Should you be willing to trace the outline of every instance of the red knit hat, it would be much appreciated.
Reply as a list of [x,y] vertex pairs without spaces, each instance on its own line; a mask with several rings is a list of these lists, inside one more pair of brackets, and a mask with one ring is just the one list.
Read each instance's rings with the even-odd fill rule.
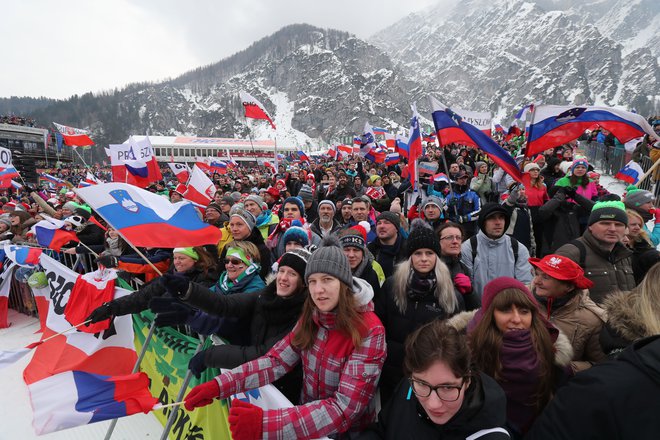
[[584,276],[584,271],[578,264],[566,257],[554,254],[548,254],[543,259],[535,258],[529,258],[528,262],[551,277],[560,280],[570,282],[580,289],[588,289],[593,287],[594,283]]
[[522,291],[534,304],[538,305],[537,301],[526,286],[522,282],[510,277],[498,277],[486,284],[483,289],[481,310],[487,310],[497,294],[506,289],[512,288]]
[[273,187],[269,187],[266,192],[276,199],[279,199],[280,197],[280,192],[277,188]]

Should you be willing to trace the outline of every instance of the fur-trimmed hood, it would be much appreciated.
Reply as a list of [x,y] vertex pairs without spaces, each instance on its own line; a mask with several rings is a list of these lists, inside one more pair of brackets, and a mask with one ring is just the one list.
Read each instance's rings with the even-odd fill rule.
[[[568,366],[572,361],[574,350],[567,336],[557,329],[558,333],[554,345],[555,358],[554,360],[555,364],[561,367]],[[477,310],[462,312],[455,315],[448,319],[446,323],[459,331],[467,331],[468,324],[470,323],[476,314]]]
[[634,341],[651,335],[646,335],[646,329],[641,322],[636,311],[640,295],[635,292],[615,292],[605,297],[601,306],[607,311],[609,326],[624,338],[629,341]]

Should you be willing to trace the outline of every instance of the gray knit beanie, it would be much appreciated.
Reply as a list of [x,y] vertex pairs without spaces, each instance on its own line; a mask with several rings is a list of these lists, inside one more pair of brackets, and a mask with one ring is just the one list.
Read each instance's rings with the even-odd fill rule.
[[307,184],[303,184],[300,190],[299,189],[298,197],[304,201],[313,201],[313,192],[312,188],[308,185]]
[[245,202],[250,201],[254,202],[255,203],[260,206],[261,209],[267,209],[267,206],[264,201],[263,198],[257,195],[249,195],[245,200]]
[[246,223],[249,229],[252,230],[256,224],[256,220],[253,214],[243,208],[241,203],[240,207],[239,205],[233,206],[230,212],[230,218],[237,217]]
[[308,262],[305,272],[305,282],[307,283],[310,275],[317,273],[323,273],[328,274],[337,278],[348,286],[352,286],[353,278],[349,262],[343,251],[340,243],[338,239],[335,235],[329,235],[323,239],[320,247],[313,253]]

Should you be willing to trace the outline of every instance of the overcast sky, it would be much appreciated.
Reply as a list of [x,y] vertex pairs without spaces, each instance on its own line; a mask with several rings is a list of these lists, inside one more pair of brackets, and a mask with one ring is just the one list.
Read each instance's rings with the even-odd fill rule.
[[199,66],[213,63],[249,46],[253,42],[276,31],[287,24],[307,23],[321,27],[345,30],[364,38],[412,12],[421,10],[445,0],[335,0],[331,1],[299,0],[166,0],[16,0],[3,3],[0,14],[0,97],[23,96],[66,98],[72,95],[119,88],[131,82],[160,80],[178,75]]

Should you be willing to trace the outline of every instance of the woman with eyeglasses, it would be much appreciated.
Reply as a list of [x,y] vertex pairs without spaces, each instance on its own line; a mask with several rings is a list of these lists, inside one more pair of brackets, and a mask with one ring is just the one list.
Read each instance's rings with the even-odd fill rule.
[[[157,325],[164,326],[187,325],[200,334],[209,335],[218,335],[232,344],[249,344],[250,340],[249,322],[233,317],[222,317],[210,315],[181,303],[175,298],[170,297],[161,299],[150,304],[151,310],[159,314],[155,320]],[[239,295],[263,289],[265,285],[260,275],[260,251],[253,243],[246,241],[231,241],[226,246],[226,252],[224,260],[225,270],[214,285],[209,288],[215,295]]]
[[491,377],[471,369],[471,355],[466,336],[439,320],[434,320],[415,330],[406,340],[404,366],[405,377],[399,384],[389,402],[379,414],[378,422],[360,436],[359,440],[386,439],[457,439],[476,438],[484,440],[504,440],[510,438],[504,427],[506,419],[506,397],[500,386]]
[[448,266],[455,289],[462,294],[466,310],[473,310],[479,308],[480,304],[479,298],[473,291],[469,269],[460,261],[461,253],[461,247],[464,235],[462,225],[450,221],[440,225],[436,230],[440,244],[440,259]]
[[476,368],[497,381],[506,394],[507,428],[513,438],[521,438],[551,399],[557,386],[569,371],[573,352],[570,341],[542,315],[538,303],[527,287],[518,280],[508,277],[499,277],[486,284],[483,290],[482,307],[476,313],[459,315],[451,319],[448,323],[460,330],[467,325],[468,338],[474,358],[473,362]]

